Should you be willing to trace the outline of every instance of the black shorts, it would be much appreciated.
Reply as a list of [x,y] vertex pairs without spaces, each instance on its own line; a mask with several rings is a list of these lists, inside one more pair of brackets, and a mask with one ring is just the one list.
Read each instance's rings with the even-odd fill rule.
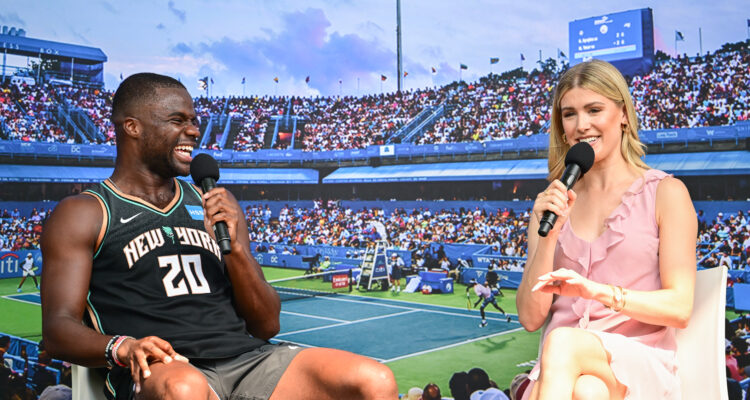
[[[270,397],[278,382],[292,360],[302,349],[289,343],[268,344],[233,357],[220,359],[191,359],[190,363],[203,373],[212,389],[221,400],[233,399],[264,400]],[[106,384],[105,393],[110,400],[121,399],[130,400],[134,398],[134,386],[129,369],[115,368],[110,373]]]

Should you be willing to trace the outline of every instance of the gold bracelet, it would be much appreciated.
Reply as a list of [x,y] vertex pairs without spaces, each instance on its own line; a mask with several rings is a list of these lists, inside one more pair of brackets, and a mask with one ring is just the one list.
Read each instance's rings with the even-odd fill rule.
[[621,286],[616,286],[615,289],[616,287],[614,298],[615,301],[611,309],[616,312],[621,312],[624,307],[625,303],[623,290]]

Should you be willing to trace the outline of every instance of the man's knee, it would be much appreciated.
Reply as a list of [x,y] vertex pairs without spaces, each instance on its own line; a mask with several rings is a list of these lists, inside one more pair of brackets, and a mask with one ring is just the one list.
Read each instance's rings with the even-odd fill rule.
[[180,370],[168,375],[163,378],[161,383],[158,388],[159,398],[170,399],[178,399],[209,398],[210,388],[205,377],[200,371],[194,369],[182,368]]
[[603,399],[605,400],[610,398],[608,388],[604,381],[592,375],[581,375],[576,381],[573,394],[573,400],[599,400]]
[[368,360],[365,364],[360,367],[359,381],[358,383],[364,399],[397,398],[398,394],[398,390],[395,378],[392,371],[388,367],[373,360]]

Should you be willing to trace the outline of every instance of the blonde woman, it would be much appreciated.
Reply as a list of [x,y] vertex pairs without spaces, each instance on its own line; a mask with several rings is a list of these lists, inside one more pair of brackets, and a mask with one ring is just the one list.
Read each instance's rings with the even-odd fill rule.
[[[549,148],[549,186],[536,198],[528,232],[528,261],[517,297],[519,320],[528,331],[535,331],[547,323],[539,362],[530,375],[533,386],[523,394],[525,399],[681,399],[673,330],[688,325],[692,309],[696,267],[695,252],[697,221],[689,194],[682,182],[661,171],[649,168],[642,160],[644,148],[638,137],[635,109],[624,78],[612,64],[596,60],[575,65],[561,77],[554,95]],[[564,157],[570,147],[578,142],[589,142],[595,153],[594,165],[569,191],[559,180],[564,169]],[[542,214],[548,210],[559,216],[547,237],[540,237],[537,232]]]

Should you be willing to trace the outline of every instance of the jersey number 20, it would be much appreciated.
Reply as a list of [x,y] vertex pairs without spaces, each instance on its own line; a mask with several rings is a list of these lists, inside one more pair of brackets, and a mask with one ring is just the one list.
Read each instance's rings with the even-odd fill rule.
[[[169,268],[169,270],[162,280],[168,297],[172,297],[189,294],[201,294],[210,293],[210,288],[206,279],[203,273],[200,255],[194,254],[190,255],[174,255],[158,257],[160,268]],[[176,283],[175,281],[180,271],[184,273],[184,278],[180,278]],[[187,285],[185,281],[187,278]]]

